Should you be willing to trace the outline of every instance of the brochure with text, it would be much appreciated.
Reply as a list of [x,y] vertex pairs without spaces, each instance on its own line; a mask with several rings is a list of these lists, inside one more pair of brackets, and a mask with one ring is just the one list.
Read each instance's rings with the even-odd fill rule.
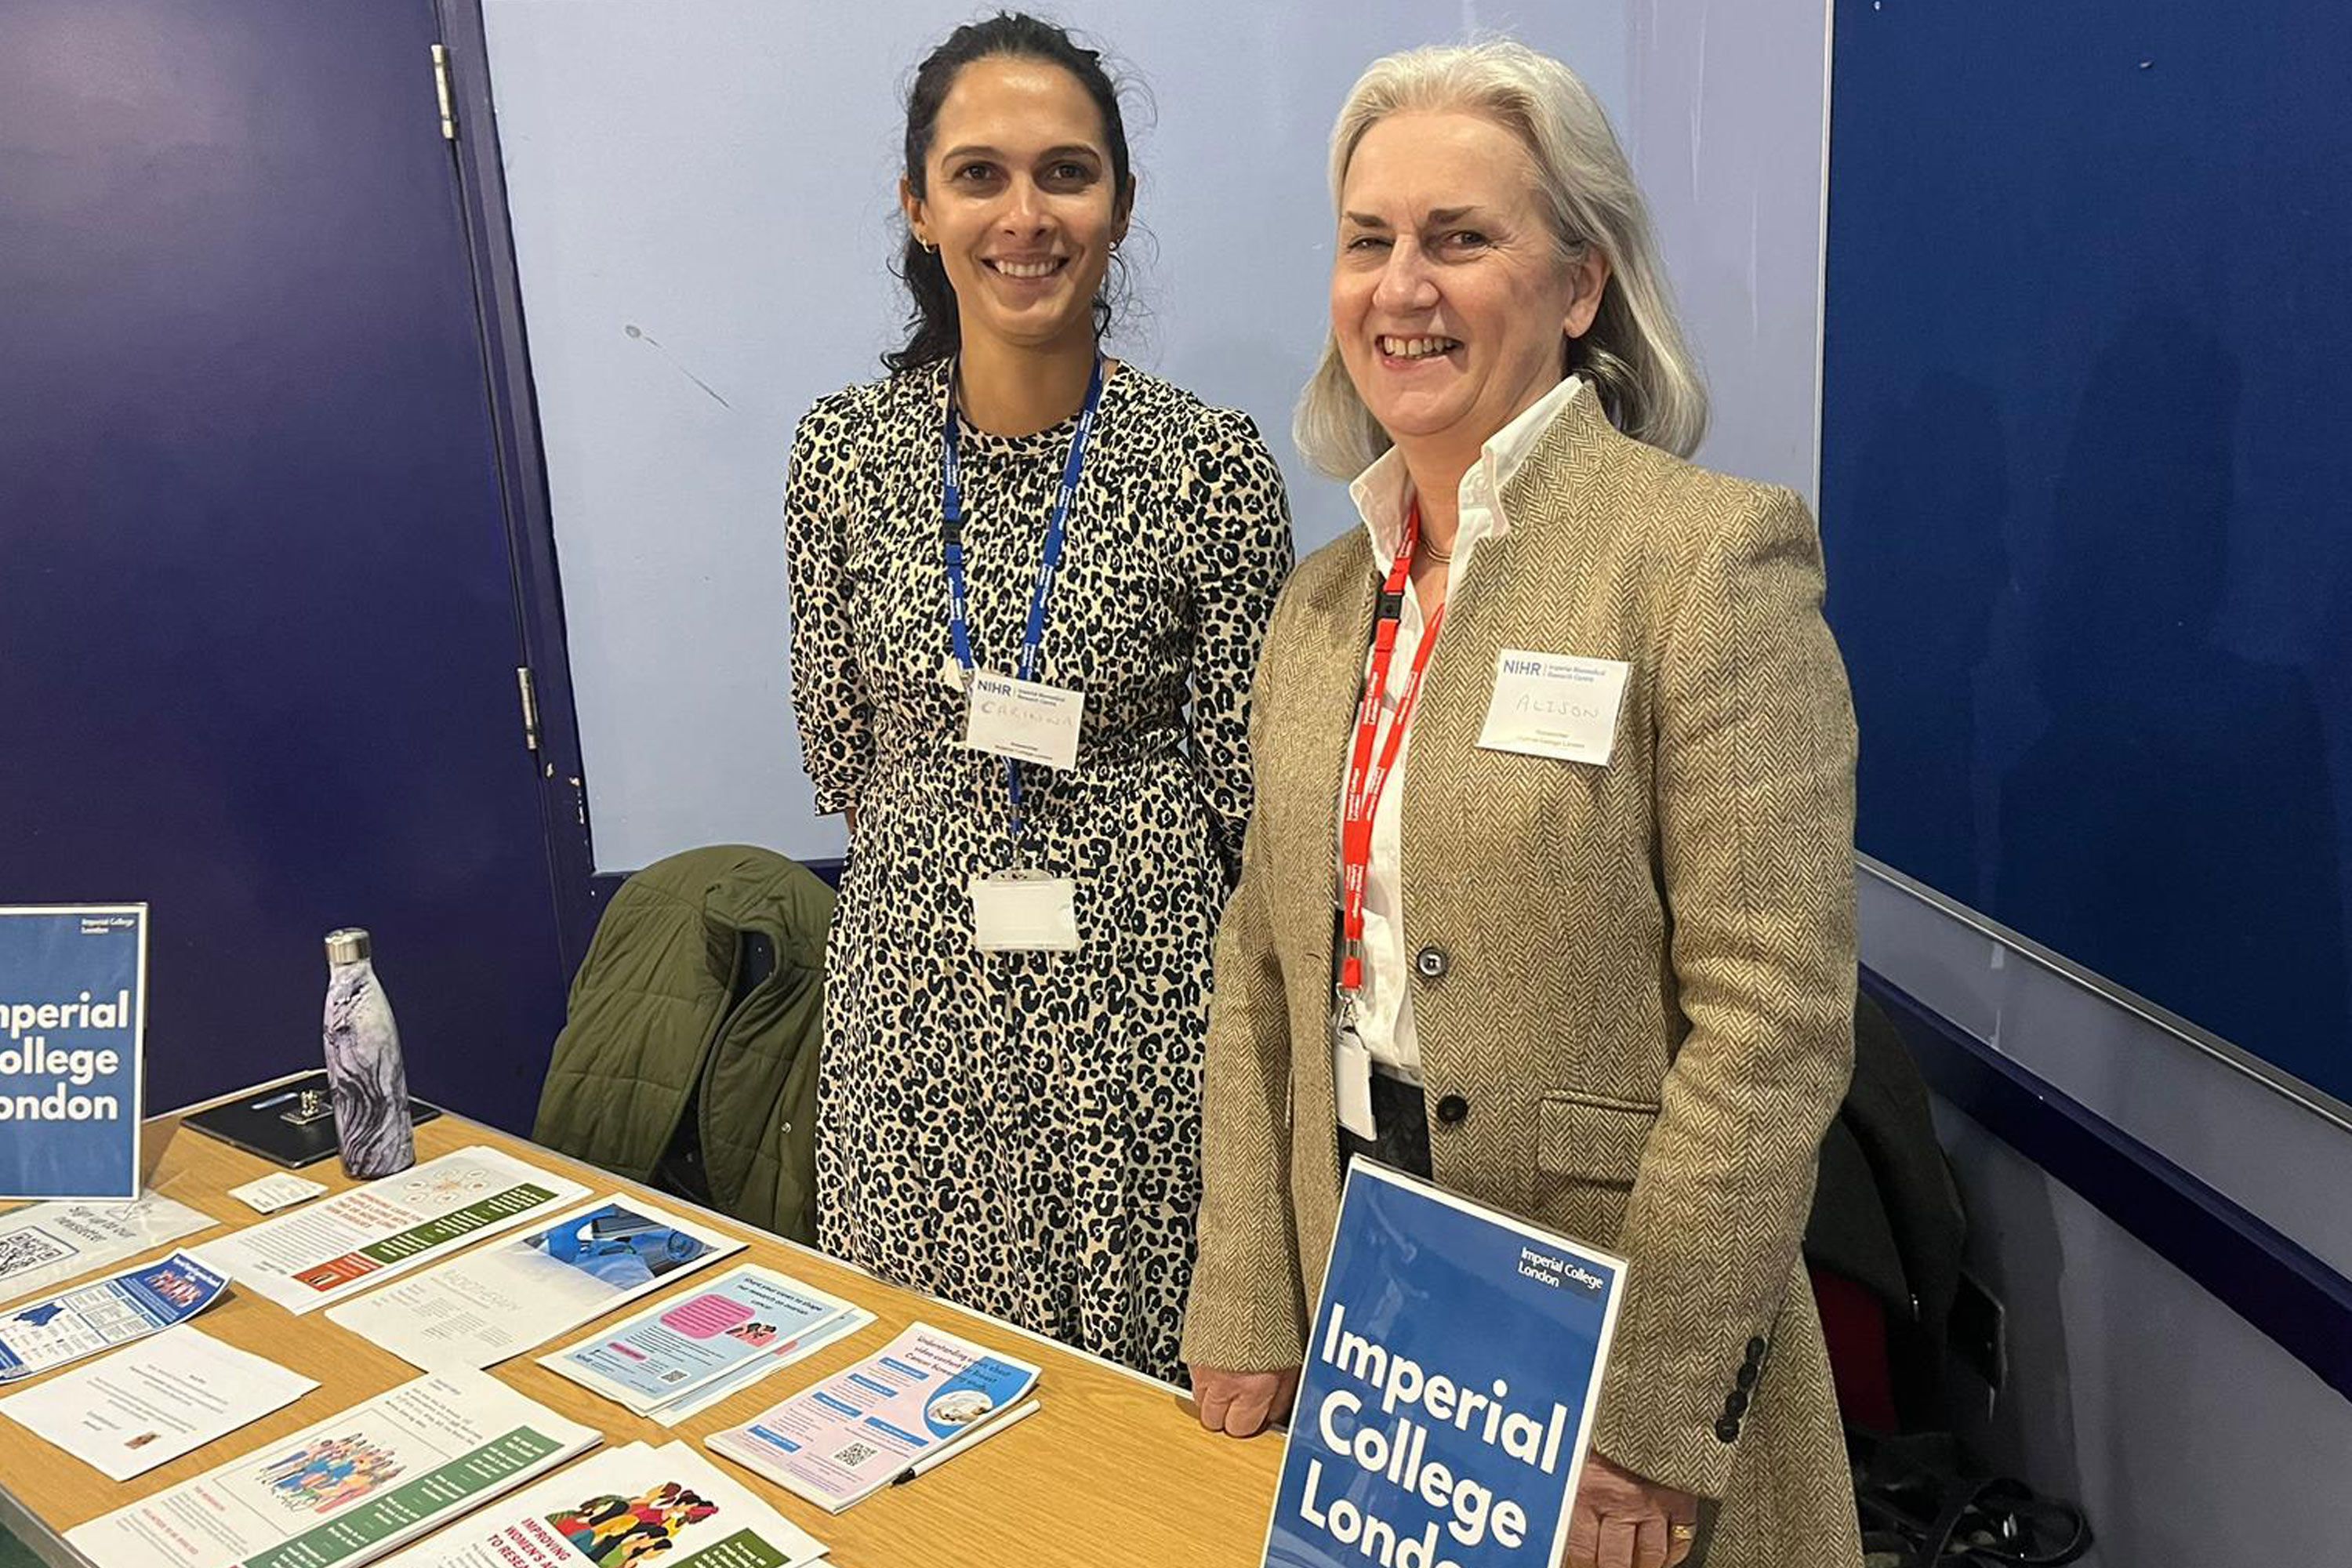
[[168,1258],[79,1287],[39,1302],[10,1310],[0,1317],[0,1384],[18,1381],[181,1324],[215,1303],[227,1281],[182,1252]]
[[588,1196],[587,1187],[484,1146],[473,1145],[193,1248],[195,1257],[247,1288],[299,1315],[377,1287],[395,1276]]
[[424,1376],[196,1478],[66,1532],[68,1542],[100,1568],[353,1568],[416,1540],[595,1447],[601,1436],[478,1372],[454,1372]]
[[855,1305],[757,1265],[742,1265],[697,1290],[682,1292],[631,1318],[540,1360],[542,1365],[641,1415],[698,1394],[714,1383],[752,1372],[762,1358],[787,1341],[809,1336],[856,1310]]
[[567,1214],[541,1229],[477,1248],[382,1289],[329,1309],[329,1319],[427,1371],[450,1367],[488,1368],[742,1248],[741,1240],[616,1194],[595,1205]]
[[126,1480],[205,1445],[290,1403],[318,1386],[315,1381],[211,1337],[191,1323],[110,1354],[0,1401],[0,1413],[116,1481]]
[[707,1437],[706,1446],[832,1512],[840,1511],[898,1478],[935,1451],[980,1430],[1021,1404],[1041,1376],[1039,1367],[994,1352],[925,1324],[917,1322],[878,1352],[829,1380],[776,1405],[749,1422]]
[[638,1442],[593,1455],[403,1552],[383,1568],[632,1568],[658,1562],[660,1568],[804,1568],[822,1560],[826,1548],[722,1472],[686,1443],[673,1441],[656,1448]]

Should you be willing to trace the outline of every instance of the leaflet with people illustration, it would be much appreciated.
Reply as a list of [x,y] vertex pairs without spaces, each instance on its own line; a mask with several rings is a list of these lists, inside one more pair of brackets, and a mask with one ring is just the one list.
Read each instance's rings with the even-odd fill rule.
[[852,1304],[757,1265],[742,1265],[697,1291],[677,1293],[651,1309],[539,1360],[541,1364],[643,1415],[702,1394],[716,1384],[764,1372],[767,1358],[793,1342],[814,1337],[858,1310]]
[[293,1313],[302,1314],[359,1293],[473,1242],[508,1230],[590,1195],[587,1187],[484,1146],[471,1146],[192,1248],[196,1258]]
[[443,1531],[390,1560],[383,1568],[637,1568],[658,1562],[662,1568],[805,1568],[822,1561],[826,1549],[686,1444],[674,1441],[657,1447],[637,1443],[596,1454]]
[[1039,1368],[918,1322],[898,1336],[883,1351],[742,1424],[709,1436],[706,1446],[829,1511],[838,1512],[909,1472],[932,1454],[972,1436],[1021,1405],[1041,1376]]
[[125,1271],[0,1315],[0,1384],[18,1381],[142,1338],[187,1321],[213,1304],[225,1290],[226,1279],[181,1252],[161,1261]]
[[393,1285],[329,1310],[329,1319],[427,1371],[450,1367],[488,1368],[742,1248],[742,1241],[617,1194],[593,1205],[570,1213],[540,1229],[475,1249]]
[[424,1376],[187,1481],[69,1531],[66,1541],[100,1568],[352,1568],[410,1542],[596,1446],[602,1435],[564,1418],[481,1373],[464,1371]]

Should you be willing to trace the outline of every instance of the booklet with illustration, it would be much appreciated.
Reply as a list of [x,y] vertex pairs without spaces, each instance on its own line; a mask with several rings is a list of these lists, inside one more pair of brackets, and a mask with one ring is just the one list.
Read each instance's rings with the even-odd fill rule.
[[823,1560],[825,1545],[798,1528],[682,1441],[654,1447],[640,1442],[596,1454],[443,1531],[390,1560],[383,1568],[632,1568],[658,1561],[662,1568],[806,1568]]
[[184,1322],[215,1303],[226,1287],[225,1279],[180,1252],[168,1258],[71,1289],[55,1297],[0,1313],[0,1384],[20,1381]]
[[917,1322],[879,1352],[737,1426],[709,1436],[706,1446],[830,1511],[838,1512],[908,1472],[935,1452],[975,1435],[1021,1405],[1041,1376],[1037,1366],[986,1349],[928,1325]]
[[810,1337],[858,1310],[851,1303],[757,1265],[742,1265],[695,1291],[681,1292],[627,1320],[541,1359],[541,1364],[641,1415],[704,1394],[714,1384],[764,1371],[766,1357],[791,1341]]
[[68,1531],[66,1541],[99,1568],[352,1568],[415,1541],[595,1447],[602,1436],[525,1397],[484,1373],[467,1371],[423,1376],[285,1438],[264,1445],[199,1477]]
[[472,1145],[193,1248],[195,1257],[260,1295],[299,1315],[377,1287],[395,1275],[440,1258],[476,1240],[504,1232],[589,1195],[587,1187],[484,1146]]
[[616,1194],[598,1204],[567,1214],[541,1229],[477,1248],[382,1289],[329,1309],[329,1319],[427,1371],[451,1366],[487,1368],[742,1248],[740,1239]]

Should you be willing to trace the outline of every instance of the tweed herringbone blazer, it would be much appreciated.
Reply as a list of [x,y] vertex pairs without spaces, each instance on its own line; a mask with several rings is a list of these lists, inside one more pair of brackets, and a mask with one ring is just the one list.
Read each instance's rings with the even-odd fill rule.
[[[1424,678],[1402,798],[1402,902],[1427,1102],[1460,1097],[1465,1114],[1431,1121],[1431,1159],[1438,1184],[1626,1257],[1631,1268],[1594,1434],[1599,1452],[1653,1479],[1717,1500],[1706,1560],[1716,1566],[1859,1563],[1853,1506],[1818,1317],[1798,1255],[1823,1131],[1838,1107],[1852,1065],[1853,724],[1843,668],[1821,612],[1823,579],[1816,529],[1796,496],[1698,469],[1613,431],[1590,392],[1570,400],[1502,494],[1510,531],[1482,544]],[[1253,721],[1257,797],[1242,879],[1220,933],[1205,1073],[1204,1196],[1184,1348],[1190,1363],[1243,1370],[1297,1365],[1333,1231],[1340,1181],[1328,1040],[1338,802],[1378,591],[1369,541],[1354,530],[1303,563],[1281,596],[1259,669]],[[1507,649],[1621,659],[1631,667],[1606,767],[1477,748],[1498,654]]]

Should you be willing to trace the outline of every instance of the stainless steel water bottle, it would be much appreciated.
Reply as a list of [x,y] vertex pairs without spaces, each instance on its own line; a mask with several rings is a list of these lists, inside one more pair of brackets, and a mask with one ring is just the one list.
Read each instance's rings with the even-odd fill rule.
[[366,930],[349,928],[331,932],[325,940],[331,972],[324,1013],[324,1051],[343,1168],[353,1178],[377,1178],[405,1170],[415,1163],[415,1139],[403,1059],[394,1016],[373,969],[371,942]]

